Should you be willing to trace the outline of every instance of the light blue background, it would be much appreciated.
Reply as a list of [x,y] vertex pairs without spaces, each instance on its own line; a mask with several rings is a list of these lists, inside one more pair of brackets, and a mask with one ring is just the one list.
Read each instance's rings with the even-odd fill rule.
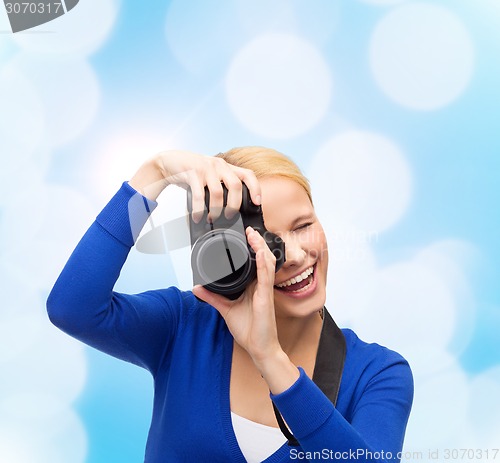
[[[413,2],[342,0],[271,2],[217,1],[148,2],[83,0],[69,14],[16,38],[3,18],[0,39],[0,120],[1,192],[0,218],[2,294],[9,295],[2,310],[0,428],[8,438],[0,439],[0,461],[122,463],[142,461],[151,412],[152,382],[148,373],[87,348],[79,352],[76,342],[57,337],[49,349],[44,341],[54,330],[45,318],[44,305],[50,286],[78,238],[110,196],[145,159],[162,149],[181,148],[211,155],[243,144],[271,146],[291,156],[312,179],[324,179],[313,187],[328,233],[334,234],[338,218],[328,196],[333,187],[337,199],[343,196],[316,167],[328,158],[324,146],[346,133],[376,134],[396,147],[398,164],[387,160],[387,190],[382,183],[380,199],[396,198],[399,175],[408,173],[401,202],[380,211],[387,219],[377,231],[377,241],[370,243],[372,290],[398,273],[396,268],[433,244],[452,241],[449,265],[441,276],[451,308],[444,316],[434,311],[427,321],[429,327],[451,326],[447,344],[438,344],[439,334],[419,338],[422,347],[440,355],[435,358],[415,355],[415,343],[377,331],[385,326],[404,332],[402,319],[383,318],[393,309],[362,300],[354,317],[331,296],[332,313],[367,339],[387,342],[412,360],[416,381],[415,420],[408,431],[405,449],[427,453],[430,448],[500,447],[500,357],[499,234],[500,110],[500,5],[494,0]],[[320,56],[327,85],[317,89],[289,74],[295,90],[273,102],[271,87],[254,113],[230,97],[231,86],[239,86],[230,76],[246,46],[270,33],[300,41]],[[403,8],[419,7],[429,14],[448,15],[461,26],[470,50],[458,40],[445,45],[457,55],[428,58],[433,48],[417,54],[410,21],[388,31],[394,35],[382,53],[373,58],[374,36],[390,15],[405,17]],[[119,283],[120,290],[133,292],[177,283],[172,259],[164,255],[148,256],[133,252]],[[385,70],[397,69],[393,46],[403,48],[408,43],[406,58],[416,66],[407,76],[417,84],[429,75],[428,108],[417,108],[411,90],[403,90],[403,102],[375,76],[374,66],[386,59]],[[71,421],[66,430],[56,429],[41,403],[53,395]],[[283,115],[284,124],[259,125],[258,112]],[[39,415],[12,412],[18,403],[41,404]],[[362,324],[366,307],[382,311],[371,329]],[[441,411],[437,410],[458,380],[458,393],[449,400],[464,399],[466,403],[450,403]],[[445,23],[441,35],[428,35],[439,50],[450,33]],[[286,74],[287,69],[253,68],[258,76]],[[293,124],[297,117],[297,131],[276,137],[271,134]],[[345,190],[364,200],[363,207],[372,207],[363,191],[350,192],[348,177]],[[297,69],[318,64],[305,53]],[[68,375],[77,379],[62,390],[57,385]],[[347,284],[364,290],[354,271]],[[371,152],[369,137],[366,150],[377,165],[378,148]],[[377,169],[361,175],[377,183]],[[25,329],[29,317],[41,318],[36,326]],[[437,432],[427,436],[427,427],[435,418]],[[302,115],[292,109],[300,100],[306,106]],[[451,431],[440,433],[447,422],[458,421]],[[41,364],[34,353],[41,348],[47,358]],[[463,85],[457,92],[449,89],[461,78]],[[414,300],[398,310],[411,312]],[[441,87],[434,81],[442,77],[447,81]],[[424,67],[433,62],[438,67],[432,71]],[[24,450],[14,448],[19,438]]]

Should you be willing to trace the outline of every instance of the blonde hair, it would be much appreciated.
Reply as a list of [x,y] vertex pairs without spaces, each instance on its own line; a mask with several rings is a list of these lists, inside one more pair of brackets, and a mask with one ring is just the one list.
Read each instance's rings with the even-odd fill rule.
[[224,153],[220,153],[216,155],[230,164],[240,167],[252,170],[258,179],[273,177],[283,177],[291,180],[303,187],[312,203],[312,198],[310,185],[308,180],[304,175],[296,164],[290,158],[279,152],[273,149],[257,146],[242,147],[234,148]]

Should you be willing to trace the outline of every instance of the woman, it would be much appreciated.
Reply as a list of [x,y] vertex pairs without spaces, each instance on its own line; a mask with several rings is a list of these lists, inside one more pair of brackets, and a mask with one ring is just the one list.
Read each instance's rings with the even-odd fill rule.
[[[314,210],[308,182],[291,160],[274,150],[256,147],[232,149],[216,157],[206,157],[187,152],[173,151],[162,153],[142,165],[130,181],[125,183],[99,215],[73,253],[49,296],[48,309],[50,319],[65,332],[100,350],[148,369],[154,377],[155,391],[152,420],[145,456],[146,462],[279,462],[318,459],[372,461],[398,460],[413,395],[412,375],[408,365],[400,355],[378,345],[364,343],[350,330],[342,330],[341,335],[346,351],[338,399],[327,395],[312,381],[320,354],[325,356],[323,342],[329,335],[323,333],[328,313],[324,310],[328,257],[325,236]],[[211,220],[238,210],[241,204],[242,182],[247,185],[253,202],[262,207],[266,228],[285,241],[286,262],[275,273],[275,258],[259,233],[249,227],[246,231],[247,240],[256,254],[257,277],[234,302],[197,285],[191,293],[172,288],[133,295],[118,294],[112,291],[128,253],[162,190],[172,183],[192,190],[193,221],[198,222],[204,217],[204,186],[210,190],[209,216]],[[227,207],[223,208],[222,181],[228,190]],[[325,354],[339,355],[340,347],[335,347]]]

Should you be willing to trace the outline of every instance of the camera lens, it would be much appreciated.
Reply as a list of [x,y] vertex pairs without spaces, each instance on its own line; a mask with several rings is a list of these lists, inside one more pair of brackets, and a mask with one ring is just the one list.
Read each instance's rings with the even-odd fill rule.
[[197,241],[193,249],[192,258],[193,268],[196,268],[203,285],[212,291],[225,295],[232,295],[242,291],[254,277],[255,269],[252,265],[252,259],[244,236],[230,229],[220,229],[208,232]]

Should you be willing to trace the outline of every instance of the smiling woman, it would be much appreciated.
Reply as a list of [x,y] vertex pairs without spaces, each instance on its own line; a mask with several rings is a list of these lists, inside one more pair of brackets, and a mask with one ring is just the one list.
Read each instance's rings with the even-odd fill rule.
[[[365,455],[359,461],[394,461],[401,448],[413,397],[412,375],[407,362],[398,354],[376,344],[365,344],[349,329],[339,330],[325,307],[328,260],[326,237],[314,210],[308,181],[288,157],[264,147],[237,148],[213,158],[180,151],[164,152],[145,162],[114,196],[80,242],[54,286],[47,303],[50,318],[58,327],[76,338],[111,355],[148,369],[155,379],[155,390],[152,421],[144,460],[153,463],[202,461],[221,462],[286,462],[296,458],[297,453],[311,455],[327,450]],[[206,187],[210,194],[210,217],[214,222],[226,209],[240,210],[243,182],[248,187],[253,204],[261,206],[266,228],[284,241],[286,262],[276,271],[276,259],[260,233],[248,226],[245,237],[255,253],[257,276],[238,299],[230,300],[199,285],[188,292],[172,287],[129,296],[112,290],[142,225],[146,222],[162,190],[172,184],[191,189],[193,221],[199,223],[203,216]],[[225,203],[222,182],[229,192]]]

